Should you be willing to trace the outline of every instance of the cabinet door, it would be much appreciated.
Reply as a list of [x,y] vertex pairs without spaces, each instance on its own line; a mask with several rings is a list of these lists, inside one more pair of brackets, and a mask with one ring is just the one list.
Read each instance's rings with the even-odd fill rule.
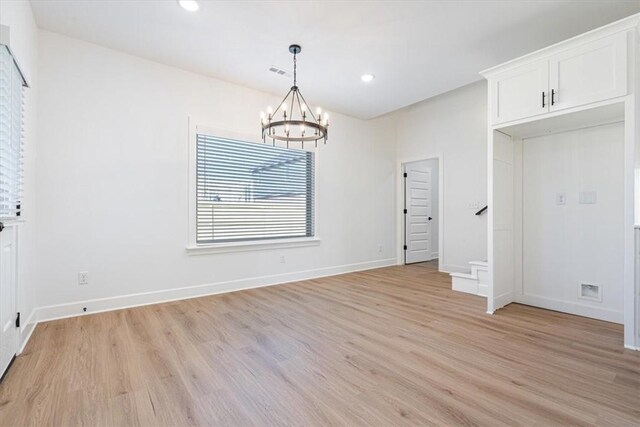
[[548,62],[546,59],[518,67],[495,76],[491,79],[492,123],[496,124],[525,118],[549,112],[548,79],[549,75]]
[[558,110],[577,106],[621,96],[627,95],[627,33],[618,33],[560,53],[550,58],[550,88],[553,92],[550,111]]

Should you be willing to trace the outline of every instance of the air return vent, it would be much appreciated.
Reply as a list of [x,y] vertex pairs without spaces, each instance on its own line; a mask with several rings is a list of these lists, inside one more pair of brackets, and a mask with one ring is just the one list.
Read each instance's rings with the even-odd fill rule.
[[578,297],[581,299],[589,300],[593,301],[602,302],[602,289],[601,285],[597,284],[587,283],[579,283],[578,290]]
[[281,76],[290,77],[291,75],[289,72],[278,67],[272,65],[271,67],[270,65],[269,71],[276,74]]

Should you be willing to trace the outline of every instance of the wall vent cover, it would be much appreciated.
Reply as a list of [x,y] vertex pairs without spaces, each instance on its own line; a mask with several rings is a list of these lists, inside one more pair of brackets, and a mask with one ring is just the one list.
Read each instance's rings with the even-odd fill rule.
[[597,284],[589,283],[578,283],[578,297],[581,299],[589,300],[593,301],[602,302],[602,289],[601,285]]
[[291,75],[291,73],[285,70],[280,68],[273,65],[272,64],[269,68],[269,71],[278,75],[286,77],[290,77]]

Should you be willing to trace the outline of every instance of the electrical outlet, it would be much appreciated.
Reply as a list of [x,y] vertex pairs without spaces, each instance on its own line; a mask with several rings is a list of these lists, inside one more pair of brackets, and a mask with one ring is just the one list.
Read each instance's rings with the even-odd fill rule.
[[382,253],[383,249],[383,246],[382,245],[378,245],[378,253]]
[[556,204],[557,205],[566,205],[567,201],[567,198],[566,193],[556,193],[556,198],[555,196]]
[[89,283],[89,279],[88,272],[84,271],[78,273],[78,284],[81,285],[88,285]]
[[280,259],[280,263],[286,263],[286,261],[285,256],[281,256]]

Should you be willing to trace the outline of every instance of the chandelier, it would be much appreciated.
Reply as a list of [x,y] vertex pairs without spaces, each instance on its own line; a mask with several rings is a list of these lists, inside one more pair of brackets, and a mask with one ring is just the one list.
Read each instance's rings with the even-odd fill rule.
[[301,51],[301,46],[294,44],[288,47],[293,56],[293,85],[282,101],[274,111],[269,106],[266,116],[263,111],[261,115],[262,135],[263,142],[271,141],[275,146],[276,141],[285,141],[288,149],[290,142],[300,142],[304,148],[304,142],[314,142],[316,147],[319,140],[327,141],[328,135],[329,117],[327,113],[322,114],[322,110],[319,107],[314,115],[297,86],[297,56]]

